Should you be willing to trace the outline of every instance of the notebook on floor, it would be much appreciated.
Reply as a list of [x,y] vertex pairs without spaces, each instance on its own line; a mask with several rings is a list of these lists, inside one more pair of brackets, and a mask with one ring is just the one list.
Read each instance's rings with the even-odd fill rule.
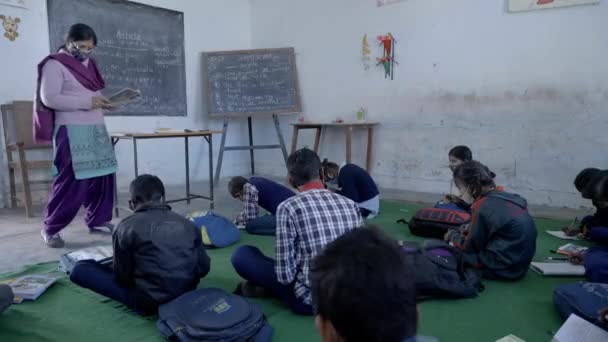
[[531,262],[530,268],[534,271],[544,276],[584,276],[585,270],[582,265],[575,265],[571,263],[567,262]]

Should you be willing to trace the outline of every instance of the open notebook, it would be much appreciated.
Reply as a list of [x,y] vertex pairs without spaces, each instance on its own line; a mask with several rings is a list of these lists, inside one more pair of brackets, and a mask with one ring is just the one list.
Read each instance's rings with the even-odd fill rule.
[[59,261],[60,261],[59,269],[64,272],[69,274],[73,268],[76,262],[83,260],[94,260],[103,264],[111,264],[113,255],[113,250],[112,245],[105,245],[103,246],[96,246],[83,249],[68,253],[61,256]]
[[575,341],[594,342],[604,342],[608,341],[608,332],[572,313],[567,320],[557,333],[552,340],[552,342],[571,342]]
[[584,276],[585,270],[582,265],[575,265],[568,262],[531,262],[530,268],[534,271],[542,275],[547,276]]

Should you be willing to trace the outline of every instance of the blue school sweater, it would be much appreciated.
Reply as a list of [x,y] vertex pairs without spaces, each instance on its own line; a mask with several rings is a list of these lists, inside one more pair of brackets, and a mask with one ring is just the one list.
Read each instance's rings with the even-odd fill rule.
[[338,186],[342,189],[339,193],[357,203],[361,203],[369,200],[380,194],[376,185],[376,184],[367,171],[360,167],[354,164],[347,164],[340,169],[338,177]]
[[248,183],[255,186],[258,191],[258,205],[270,213],[274,215],[276,214],[277,206],[285,200],[295,195],[295,193],[287,187],[273,181],[260,177],[252,177],[248,179]]

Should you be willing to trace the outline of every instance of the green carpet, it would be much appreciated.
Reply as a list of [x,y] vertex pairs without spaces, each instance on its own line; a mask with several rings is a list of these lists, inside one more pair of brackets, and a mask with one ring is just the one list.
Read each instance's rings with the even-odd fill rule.
[[[420,334],[437,337],[442,341],[494,341],[509,334],[514,334],[528,341],[547,341],[562,323],[552,304],[552,291],[558,284],[580,280],[575,278],[544,278],[530,272],[522,281],[516,283],[485,281],[486,290],[478,298],[467,300],[442,300],[425,302],[420,305]],[[155,326],[155,318],[147,319],[134,315],[122,305],[71,284],[64,275],[57,273],[62,278],[36,301],[14,305],[0,317],[0,341],[161,341]],[[312,317],[296,317],[276,300],[258,300],[275,331],[274,341],[319,341]],[[229,261],[233,248],[208,251],[212,261],[211,273],[201,281],[201,286],[222,288],[231,292],[239,280]],[[404,217],[409,218],[419,206],[382,201],[382,216],[373,221],[398,240],[418,240],[410,234],[405,225],[394,223],[398,219]],[[569,223],[543,219],[537,219],[539,234],[537,245],[537,259],[542,259],[563,242],[543,232],[548,229],[555,229]],[[274,252],[274,239],[269,237],[257,237],[242,233],[241,244],[254,244],[270,255]],[[1,275],[0,279],[6,279],[25,274],[55,272],[57,263],[49,263],[26,267],[22,272]]]

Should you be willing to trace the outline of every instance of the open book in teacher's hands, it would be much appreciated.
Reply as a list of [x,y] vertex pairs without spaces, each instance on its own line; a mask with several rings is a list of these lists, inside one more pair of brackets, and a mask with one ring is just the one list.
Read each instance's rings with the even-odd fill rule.
[[113,106],[117,106],[139,99],[141,96],[141,91],[130,88],[125,88],[108,97],[108,99]]

